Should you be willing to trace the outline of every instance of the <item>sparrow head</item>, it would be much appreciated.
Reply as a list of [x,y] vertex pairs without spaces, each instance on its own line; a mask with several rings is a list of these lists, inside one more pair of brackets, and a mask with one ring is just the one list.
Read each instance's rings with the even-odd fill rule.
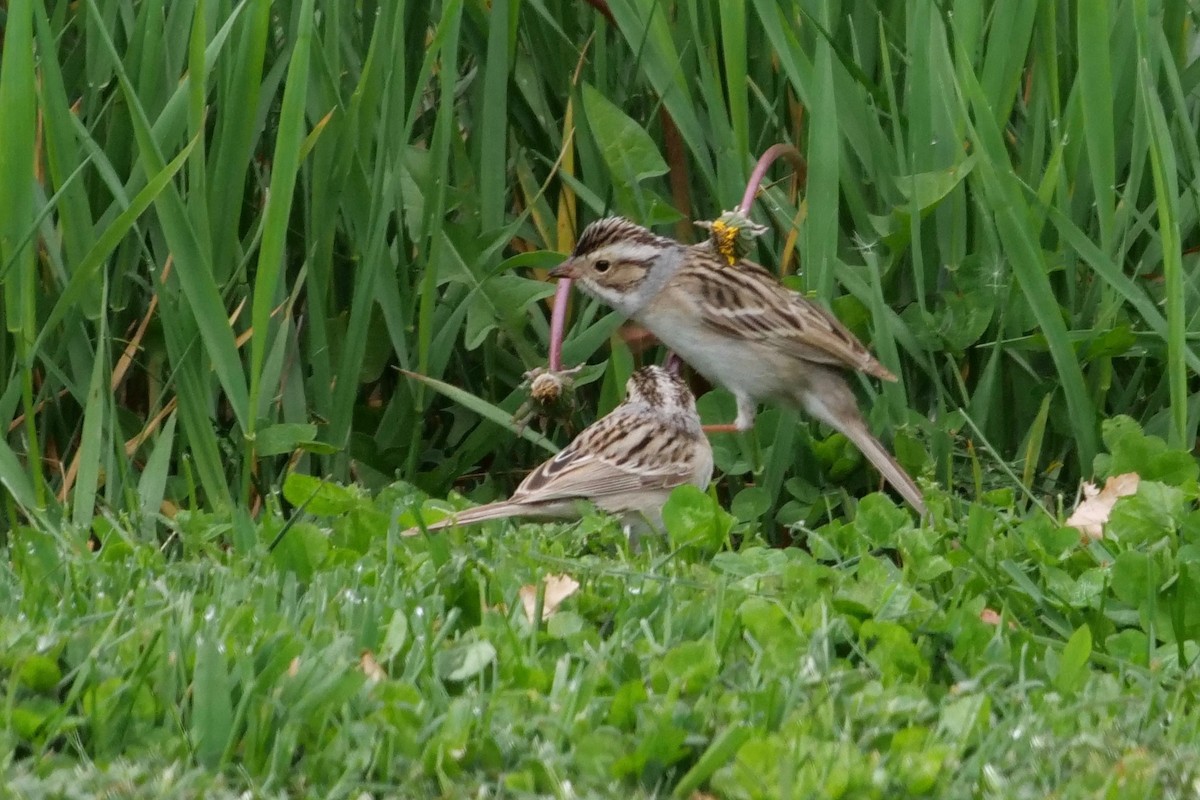
[[689,388],[681,378],[661,366],[651,365],[642,367],[634,372],[627,381],[625,403],[641,403],[661,411],[681,411],[696,417],[695,399]]
[[549,273],[551,277],[575,279],[586,293],[593,296],[627,316],[632,316],[649,302],[666,281],[684,249],[677,241],[657,235],[645,228],[620,217],[608,217],[592,223],[585,228],[570,258]]

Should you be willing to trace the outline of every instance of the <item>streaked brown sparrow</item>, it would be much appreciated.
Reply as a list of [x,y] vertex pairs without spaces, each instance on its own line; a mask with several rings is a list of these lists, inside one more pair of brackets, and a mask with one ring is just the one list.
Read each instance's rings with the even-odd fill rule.
[[[627,528],[662,527],[661,510],[673,488],[689,483],[703,489],[711,480],[713,469],[712,449],[702,430],[693,395],[681,379],[659,366],[646,366],[634,372],[626,384],[626,399],[608,414],[583,430],[568,446],[529,474],[508,500],[466,510],[425,527],[431,531],[451,526],[516,516],[543,519],[579,518],[581,501],[590,501],[602,510],[621,516]],[[418,535],[420,527],[406,529],[402,535]]]
[[739,409],[734,425],[737,430],[751,429],[759,400],[795,405],[849,438],[908,502],[921,514],[927,512],[920,488],[869,430],[842,372],[848,367],[885,380],[897,380],[834,315],[783,285],[763,267],[744,259],[731,266],[708,242],[687,246],[617,216],[595,221],[584,230],[571,257],[549,274],[576,280],[582,290],[644,326],[704,376],[733,392]]

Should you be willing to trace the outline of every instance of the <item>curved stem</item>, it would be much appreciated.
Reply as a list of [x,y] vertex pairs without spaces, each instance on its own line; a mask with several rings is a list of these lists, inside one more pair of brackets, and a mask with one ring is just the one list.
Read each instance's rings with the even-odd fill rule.
[[748,215],[760,185],[768,169],[774,161],[781,157],[786,157],[791,161],[798,172],[804,170],[805,166],[804,159],[796,147],[788,143],[777,143],[764,152],[757,163],[748,183],[741,202],[737,209],[743,215]]
[[562,371],[562,347],[564,336],[566,314],[572,281],[568,278],[559,278],[557,286],[551,319],[550,336],[549,368],[553,372]]

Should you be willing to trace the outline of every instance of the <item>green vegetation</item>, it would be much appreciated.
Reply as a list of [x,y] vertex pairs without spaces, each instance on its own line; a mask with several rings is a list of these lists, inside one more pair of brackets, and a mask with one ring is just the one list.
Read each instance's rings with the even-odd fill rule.
[[[688,797],[699,788],[721,797],[1184,797],[1200,778],[1200,721],[1194,665],[1200,653],[1198,468],[1192,457],[1145,436],[1126,418],[1105,425],[1106,469],[1155,475],[1116,508],[1105,538],[1081,545],[1079,533],[1041,512],[1022,520],[1008,492],[974,504],[957,520],[922,529],[881,494],[863,498],[855,519],[804,532],[801,548],[772,549],[700,491],[675,494],[665,514],[670,541],[631,556],[615,521],[593,516],[576,525],[488,525],[431,537],[400,538],[419,499],[400,487],[375,497],[295,475],[284,494],[309,512],[266,554],[282,523],[181,511],[166,547],[105,523],[99,552],[83,547],[80,531],[22,532],[0,606],[1,665],[10,676],[1,744],[4,784],[19,797],[91,797],[99,786],[123,797],[232,797],[251,786],[263,796],[375,797],[578,796]],[[548,595],[523,608],[520,589],[565,572],[581,585],[539,625],[536,610],[556,605]]]
[[[1196,318],[1200,236],[1198,11],[1185,0],[840,3],[833,0],[490,0],[391,2],[176,0],[8,1],[0,11],[0,424],[0,672],[8,686],[0,713],[0,783],[18,796],[277,796],[583,795],[1120,797],[1184,796],[1197,786],[1200,518],[1196,509]],[[929,489],[933,521],[921,528],[883,496],[854,448],[791,414],[765,410],[752,436],[716,436],[718,480],[711,496],[679,492],[670,510],[671,538],[631,555],[608,520],[553,526],[495,524],[438,537],[399,538],[421,504],[463,490],[478,502],[503,495],[571,429],[610,409],[633,366],[662,354],[638,349],[598,305],[576,298],[563,361],[582,365],[573,412],[517,435],[508,417],[524,402],[523,373],[547,362],[549,284],[542,279],[587,220],[615,211],[682,238],[738,201],[757,156],[776,141],[796,144],[808,169],[775,166],[754,215],[769,228],[753,256],[831,306],[902,380],[859,386],[872,421]],[[1061,526],[1081,477],[1141,473],[1137,494],[1119,501],[1101,540]],[[557,612],[535,626],[518,606],[518,588],[563,572],[582,584]],[[706,422],[732,420],[730,396],[715,391],[700,399]]]

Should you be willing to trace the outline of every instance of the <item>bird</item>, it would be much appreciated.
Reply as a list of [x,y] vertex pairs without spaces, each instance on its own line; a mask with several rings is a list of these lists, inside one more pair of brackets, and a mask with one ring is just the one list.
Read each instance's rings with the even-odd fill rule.
[[[554,520],[578,518],[586,500],[602,510],[620,516],[628,532],[635,535],[648,527],[662,530],[662,508],[674,488],[688,483],[705,490],[711,479],[714,467],[712,448],[703,432],[694,397],[682,379],[662,367],[650,365],[634,371],[626,384],[626,398],[608,414],[582,430],[568,446],[532,471],[507,500],[469,509],[423,527],[427,531],[510,517]],[[404,536],[415,536],[423,530],[419,525],[402,532]]]
[[744,258],[731,265],[709,241],[688,246],[621,217],[606,217],[586,226],[569,258],[550,272],[551,277],[573,279],[582,291],[643,326],[702,375],[733,393],[738,407],[733,429],[744,432],[752,428],[760,400],[797,407],[849,438],[920,516],[927,513],[921,489],[870,431],[858,407],[857,399],[842,373],[853,369],[889,382],[897,379],[831,312],[784,286],[768,270]]

